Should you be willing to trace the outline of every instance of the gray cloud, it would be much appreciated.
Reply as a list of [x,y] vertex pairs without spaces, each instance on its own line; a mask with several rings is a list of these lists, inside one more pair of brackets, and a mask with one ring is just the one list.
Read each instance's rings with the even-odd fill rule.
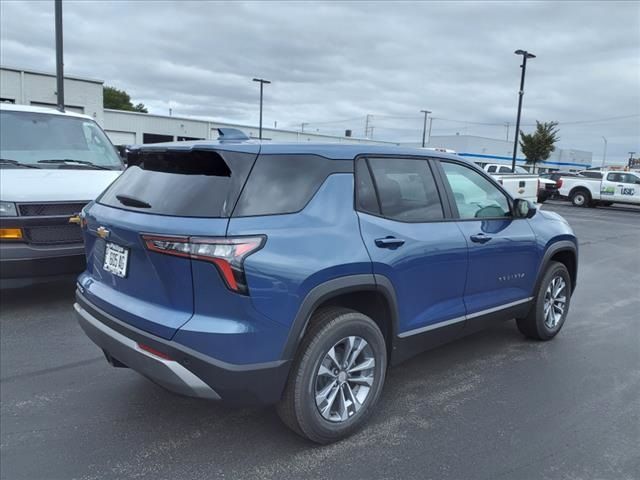
[[[265,91],[265,123],[298,128],[301,122],[312,122],[307,128],[334,134],[352,127],[356,135],[363,135],[365,115],[370,113],[375,138],[402,141],[419,141],[421,134],[420,108],[434,111],[433,134],[467,133],[502,138],[506,133],[505,122],[515,123],[520,60],[511,52],[522,47],[538,54],[528,67],[523,119],[526,130],[536,120],[561,122],[561,147],[591,150],[599,160],[602,150],[602,135],[608,136],[610,160],[622,161],[630,150],[640,150],[640,4],[636,2],[393,2],[312,3],[308,2],[112,2],[64,1],[66,72],[104,79],[107,84],[123,88],[156,113],[166,113],[170,107],[178,114],[205,116],[237,122],[257,123],[257,87],[250,79],[259,75],[274,81]],[[53,2],[0,2],[0,59],[3,64],[49,70],[54,70]],[[631,118],[579,124],[571,122],[635,115]]]

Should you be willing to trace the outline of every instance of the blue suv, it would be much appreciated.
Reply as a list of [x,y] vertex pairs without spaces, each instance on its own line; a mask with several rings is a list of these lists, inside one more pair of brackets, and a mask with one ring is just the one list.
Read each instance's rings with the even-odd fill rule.
[[299,434],[319,443],[333,442],[354,432],[369,418],[379,398],[388,365],[398,363],[419,352],[476,331],[493,322],[515,318],[522,334],[533,339],[550,340],[564,324],[577,277],[577,239],[566,221],[556,214],[539,210],[525,200],[512,199],[489,175],[460,157],[425,150],[365,145],[282,144],[218,141],[199,142],[146,145],[130,151],[127,169],[98,199],[85,207],[80,217],[86,245],[87,269],[78,279],[76,309],[81,326],[113,366],[131,368],[162,386],[177,393],[241,404],[275,404],[283,421]]

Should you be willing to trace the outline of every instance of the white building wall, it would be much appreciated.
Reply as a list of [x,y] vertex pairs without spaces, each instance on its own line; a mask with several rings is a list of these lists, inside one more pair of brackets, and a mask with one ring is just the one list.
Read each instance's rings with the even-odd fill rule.
[[[158,115],[107,109],[104,109],[104,115],[105,120],[104,127],[106,132],[115,144],[121,144],[120,140],[127,138],[135,138],[135,141],[127,143],[143,143],[144,134],[166,135],[171,136],[173,140],[178,140],[178,137],[187,137],[203,139],[218,139],[218,128],[235,128],[239,129],[252,138],[259,138],[259,129],[254,126],[180,117]],[[263,128],[263,139],[282,142],[357,143],[386,144],[394,144],[394,143],[347,137],[341,137],[269,128]]]
[[[447,136],[432,136],[427,146],[433,148],[448,148],[479,163],[502,163],[510,165],[512,157],[513,143],[504,140],[465,135],[451,135]],[[538,163],[537,167],[545,169],[578,170],[591,167],[592,159],[592,152],[583,151],[574,149],[566,149],[556,148],[547,161]],[[522,166],[526,165],[526,160],[519,149],[517,159],[517,164]]]
[[[57,104],[56,83],[56,76],[49,73],[16,69],[5,67],[0,67],[0,98],[11,101],[17,104],[47,106],[55,108]],[[103,82],[98,80],[66,76],[64,81],[65,91],[65,105],[68,110],[92,116],[99,124],[103,125]]]

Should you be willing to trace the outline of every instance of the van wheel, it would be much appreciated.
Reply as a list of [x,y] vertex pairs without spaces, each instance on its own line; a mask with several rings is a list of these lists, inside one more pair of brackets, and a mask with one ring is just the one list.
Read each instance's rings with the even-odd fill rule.
[[362,313],[342,308],[328,308],[315,313],[310,322],[311,327],[304,337],[291,370],[283,396],[276,409],[286,425],[300,435],[318,443],[327,444],[351,435],[363,425],[372,413],[383,387],[387,363],[387,355],[384,337],[374,321]]
[[574,206],[581,207],[585,207],[590,206],[591,202],[591,198],[590,194],[586,191],[581,189],[576,191],[571,194],[571,200]]
[[517,326],[521,333],[527,337],[539,340],[550,340],[560,331],[566,319],[570,304],[571,294],[571,279],[568,271],[564,264],[551,261],[538,289],[533,305],[526,318],[517,319]]

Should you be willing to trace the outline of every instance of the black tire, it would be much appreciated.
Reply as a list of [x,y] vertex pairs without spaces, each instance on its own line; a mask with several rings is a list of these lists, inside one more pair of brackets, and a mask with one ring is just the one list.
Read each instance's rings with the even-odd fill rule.
[[[529,338],[545,341],[551,339],[556,336],[563,326],[567,316],[570,306],[571,295],[572,287],[570,275],[564,264],[557,262],[550,262],[546,272],[538,288],[532,308],[527,316],[516,320],[518,328],[522,334]],[[555,278],[561,278],[565,284],[565,288],[564,292],[565,302],[563,311],[556,325],[549,326],[545,319],[545,307],[547,290],[551,283]]]
[[570,199],[573,205],[579,207],[586,207],[591,206],[592,201],[590,193],[586,190],[581,188],[571,193]]
[[[278,414],[286,425],[300,435],[320,444],[327,444],[349,436],[362,427],[372,413],[381,393],[385,377],[387,362],[387,352],[384,337],[375,322],[362,313],[343,308],[332,307],[316,312],[311,319],[309,329],[302,341],[295,359],[281,400],[277,407]],[[365,340],[371,348],[367,351],[373,356],[376,365],[372,368],[373,382],[359,409],[342,421],[331,421],[323,417],[316,403],[316,390],[318,379],[318,371],[328,351],[343,339],[354,335]]]

